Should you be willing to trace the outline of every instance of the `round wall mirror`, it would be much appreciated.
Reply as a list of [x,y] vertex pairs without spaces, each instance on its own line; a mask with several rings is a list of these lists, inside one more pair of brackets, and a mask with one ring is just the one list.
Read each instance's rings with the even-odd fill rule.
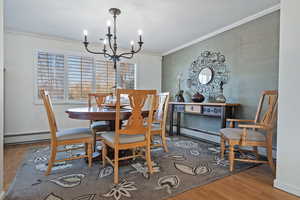
[[204,68],[200,70],[202,71],[199,72],[198,79],[200,83],[205,85],[209,83],[212,80],[213,76],[213,72],[211,68],[207,67]]

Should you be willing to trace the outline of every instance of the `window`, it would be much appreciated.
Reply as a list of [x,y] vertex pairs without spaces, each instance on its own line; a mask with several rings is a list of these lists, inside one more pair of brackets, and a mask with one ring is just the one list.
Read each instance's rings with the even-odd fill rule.
[[93,92],[94,78],[94,73],[93,58],[84,57],[78,56],[70,56],[67,58],[68,74],[68,80],[67,78],[68,84],[68,99],[71,101],[78,101],[82,100],[87,99],[88,93],[89,93]]
[[87,100],[88,93],[95,92],[104,93],[113,91],[116,79],[117,81],[117,87],[127,89],[135,89],[135,64],[127,63],[120,63],[117,68],[117,78],[115,75],[115,70],[112,62],[103,60],[96,59],[93,57],[78,56],[59,54],[55,54],[44,52],[38,52],[36,80],[37,92],[42,88],[44,88],[49,91],[53,102],[61,103],[84,102]]
[[64,55],[54,54],[52,54],[41,52],[38,53],[37,74],[37,79],[36,77],[37,85],[37,90],[39,98],[39,90],[43,88],[49,91],[51,96],[54,101],[63,101],[65,98],[65,84],[64,73],[65,75],[64,68]]

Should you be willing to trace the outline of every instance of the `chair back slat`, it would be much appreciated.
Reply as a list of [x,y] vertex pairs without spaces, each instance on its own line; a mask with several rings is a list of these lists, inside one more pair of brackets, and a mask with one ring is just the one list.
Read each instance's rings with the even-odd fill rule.
[[106,97],[111,96],[112,96],[112,93],[89,93],[88,96],[88,107],[91,108],[92,106],[92,101],[94,97],[97,106],[100,107],[105,103]]
[[[275,90],[270,90],[266,91],[263,91],[262,95],[261,96],[257,112],[255,118],[255,123],[257,123],[265,125],[271,127],[273,127],[275,123],[277,114],[278,96],[278,92]],[[267,106],[267,107],[265,111],[263,113],[263,107],[266,102]]]
[[[116,99],[117,97],[116,106],[116,125],[115,129],[116,135],[115,141],[118,142],[118,138],[120,134],[134,135],[135,134],[147,134],[148,130],[150,130],[152,125],[155,102],[154,95],[156,94],[156,90],[136,90],[118,89],[116,92]],[[122,110],[121,109],[121,95],[128,95],[129,104],[132,110],[127,122],[124,126],[120,126],[121,114]],[[147,115],[143,114],[146,101],[150,102],[149,110]],[[147,118],[147,122],[145,126],[145,122],[145,118]]]
[[154,118],[153,120],[154,124],[156,122],[160,124],[160,128],[161,128],[165,127],[166,123],[168,110],[169,98],[169,92],[165,92],[167,93],[160,93],[156,95],[155,102]]
[[47,114],[50,129],[51,137],[51,141],[55,141],[56,139],[56,133],[58,130],[56,121],[54,111],[53,113],[53,108],[51,100],[49,93],[49,92],[44,89],[41,89],[40,92],[40,94],[42,98]]

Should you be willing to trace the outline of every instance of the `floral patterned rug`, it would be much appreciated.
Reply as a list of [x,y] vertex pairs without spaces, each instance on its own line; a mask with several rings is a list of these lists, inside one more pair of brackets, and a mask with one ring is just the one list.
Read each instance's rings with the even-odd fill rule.
[[[170,137],[168,140],[169,153],[164,152],[162,148],[157,148],[152,150],[152,157],[155,174],[149,175],[144,159],[129,160],[131,161],[121,163],[119,171],[120,179],[120,183],[116,185],[113,184],[113,168],[109,165],[103,167],[100,161],[95,161],[92,168],[88,168],[87,164],[84,159],[65,162],[57,163],[49,176],[43,176],[47,166],[47,162],[49,154],[49,147],[44,148],[32,149],[18,171],[14,182],[11,186],[6,196],[5,200],[128,200],[133,200],[164,199],[176,195],[185,191],[217,180],[231,174],[228,169],[228,160],[219,160],[219,148],[213,145],[198,141],[190,138],[182,137]],[[237,162],[235,166],[235,172],[247,169],[255,165]],[[58,157],[64,157],[83,153],[78,151],[67,151],[69,152],[59,153]],[[71,146],[66,146],[63,148],[71,148]],[[159,142],[157,138],[155,142]]]

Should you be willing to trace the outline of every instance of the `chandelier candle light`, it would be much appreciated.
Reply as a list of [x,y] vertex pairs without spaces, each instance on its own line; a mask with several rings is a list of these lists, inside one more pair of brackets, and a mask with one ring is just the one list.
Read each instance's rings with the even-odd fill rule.
[[130,42],[131,47],[131,51],[129,52],[122,53],[118,54],[117,50],[118,50],[117,40],[117,36],[116,21],[117,15],[121,15],[121,10],[117,8],[113,8],[109,9],[109,11],[113,16],[113,33],[111,33],[111,22],[107,20],[107,25],[108,31],[104,40],[103,41],[103,47],[102,51],[98,52],[92,51],[88,48],[89,43],[87,38],[88,34],[88,31],[86,30],[83,31],[84,35],[84,41],[83,43],[87,52],[94,54],[97,54],[104,55],[104,57],[109,59],[113,61],[114,65],[115,70],[117,66],[117,62],[121,60],[119,59],[122,58],[131,59],[132,58],[134,54],[138,53],[141,49],[144,42],[142,40],[142,30],[138,30],[139,39],[138,44],[138,49],[135,50],[134,40]]

